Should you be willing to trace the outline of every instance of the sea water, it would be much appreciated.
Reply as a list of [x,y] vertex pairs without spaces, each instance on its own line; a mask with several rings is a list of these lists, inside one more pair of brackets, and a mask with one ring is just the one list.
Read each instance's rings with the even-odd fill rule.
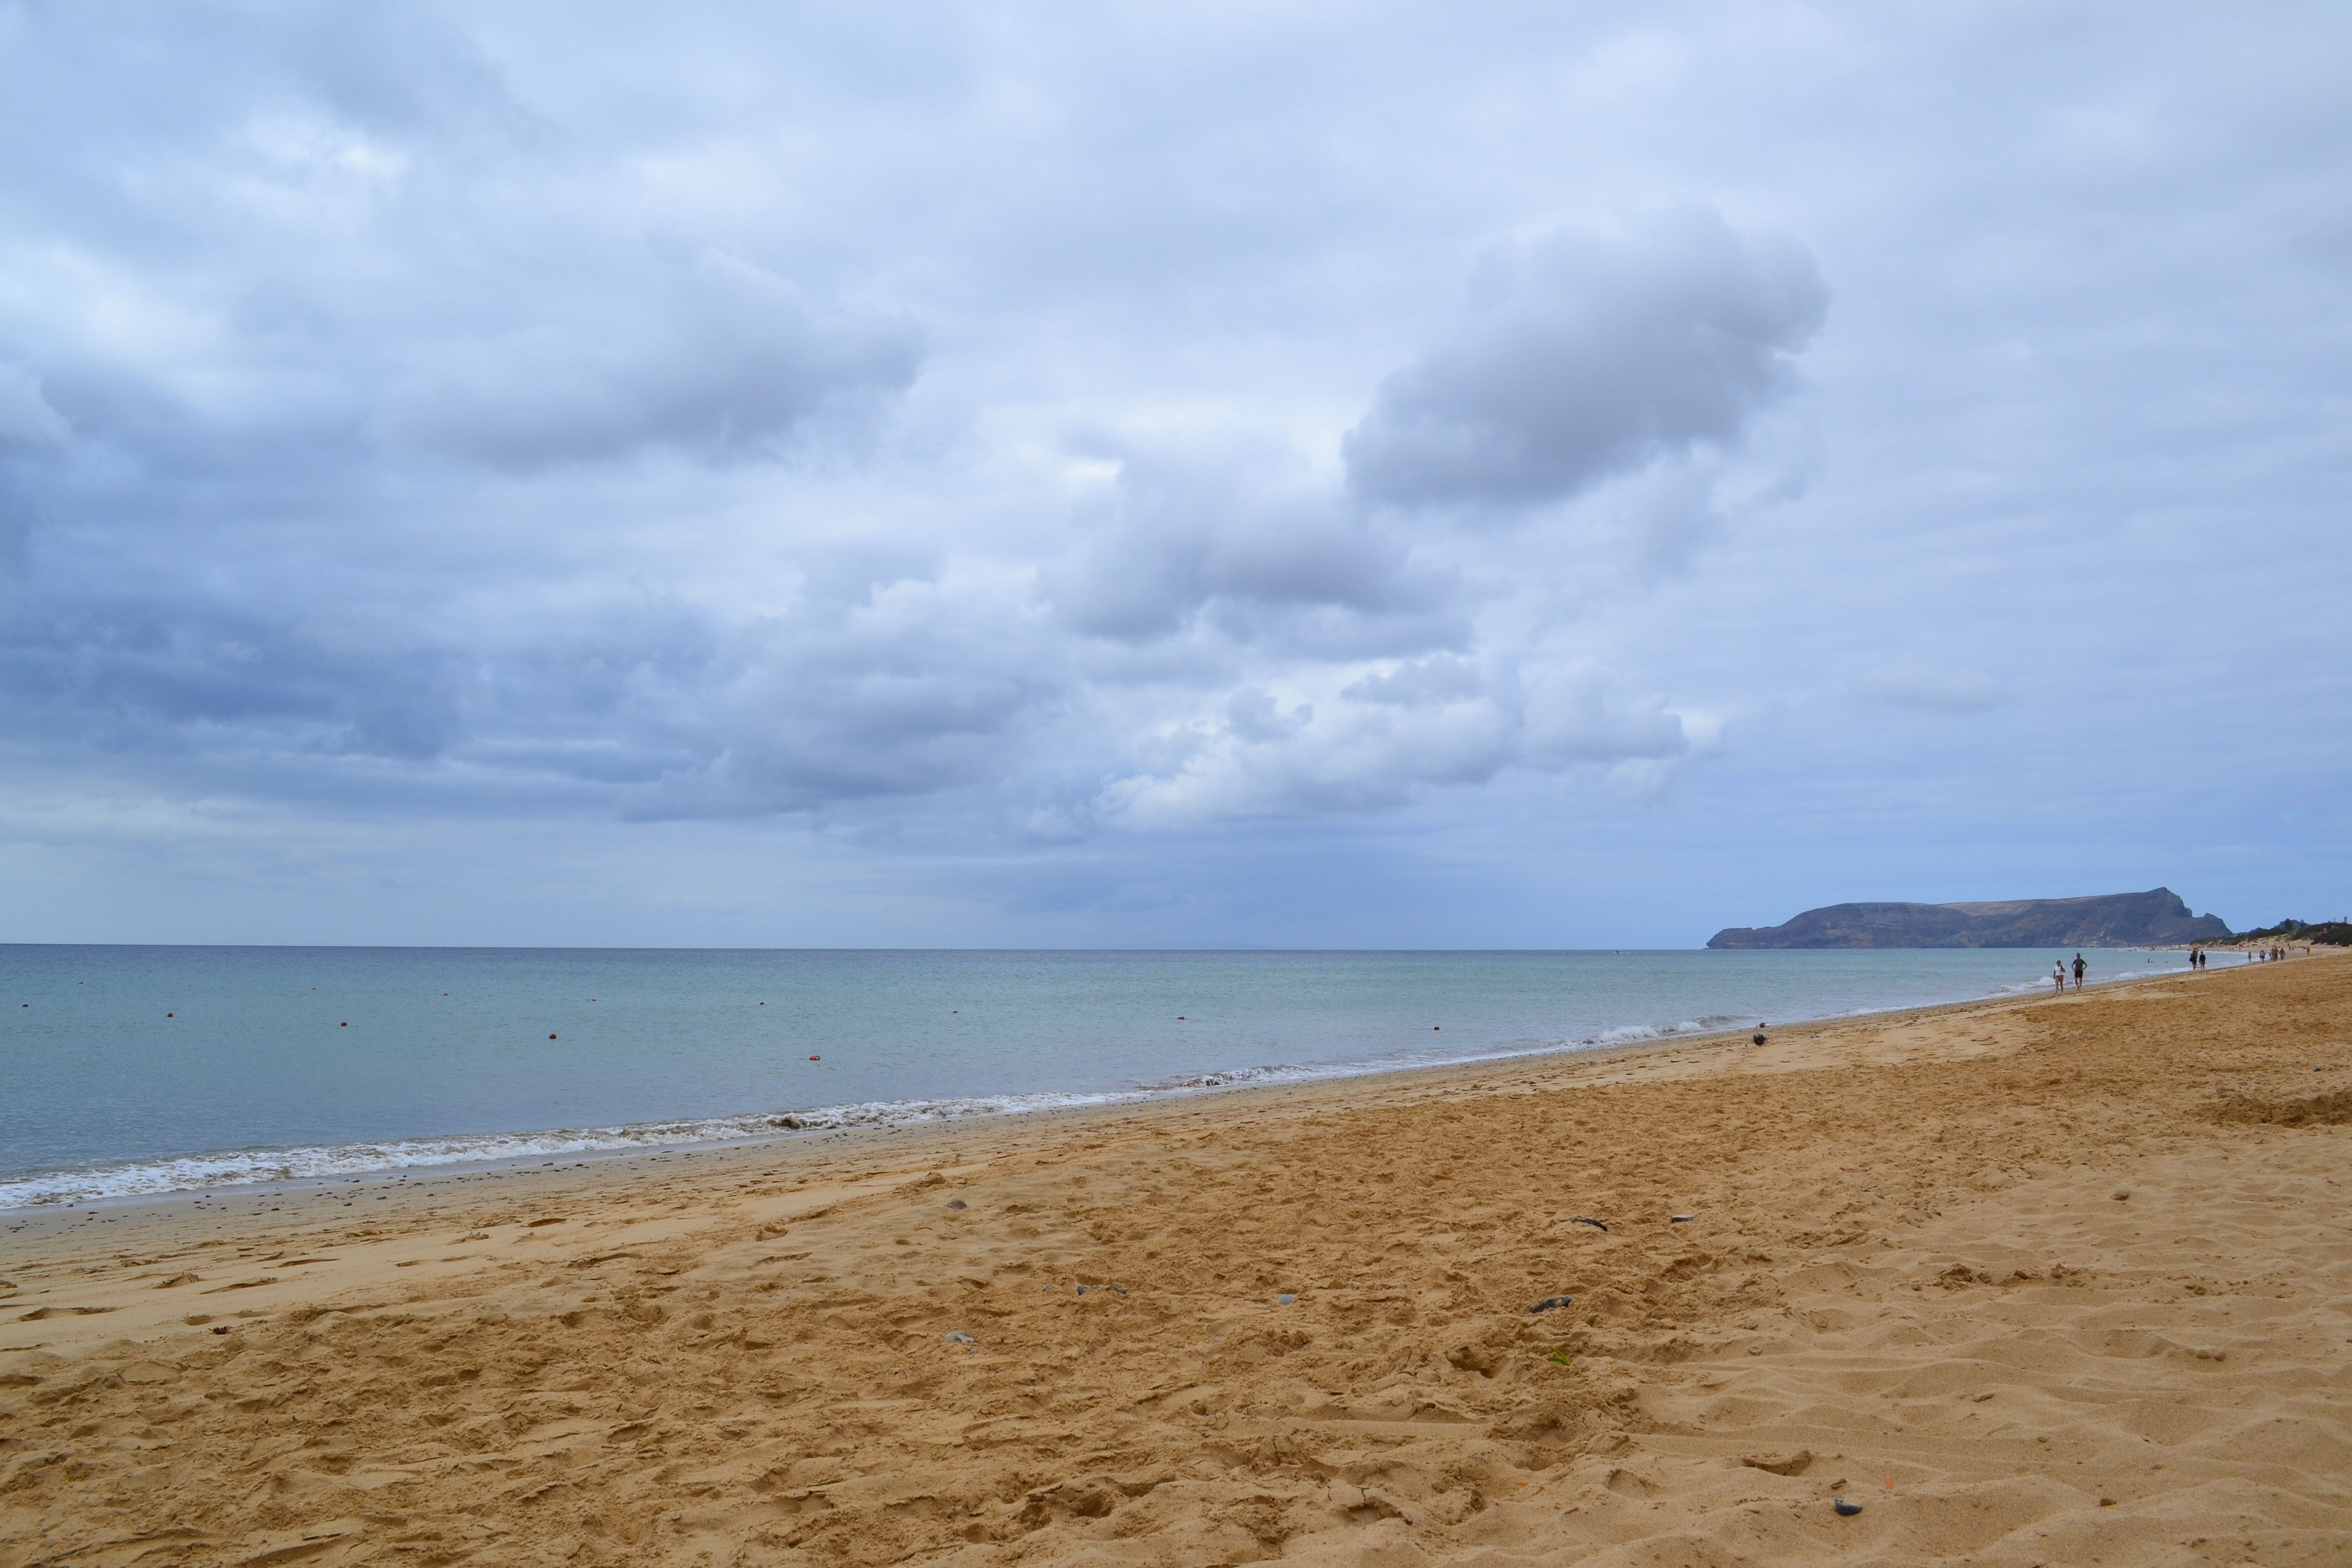
[[[718,1142],[1008,1112],[1535,1054],[1979,997],[2046,985],[2053,955],[2038,950],[1323,952],[551,950],[0,946],[0,1209],[498,1160]],[[2092,979],[2107,982],[2182,966],[2183,954],[2103,949],[2092,954]]]

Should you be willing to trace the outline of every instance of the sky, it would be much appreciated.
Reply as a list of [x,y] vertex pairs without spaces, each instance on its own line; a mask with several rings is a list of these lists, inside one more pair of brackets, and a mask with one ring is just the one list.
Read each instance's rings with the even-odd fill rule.
[[2352,10],[2313,5],[1054,5],[0,4],[0,941],[769,946],[1679,947],[1832,901],[2063,896],[2166,887],[2239,926],[2352,907]]

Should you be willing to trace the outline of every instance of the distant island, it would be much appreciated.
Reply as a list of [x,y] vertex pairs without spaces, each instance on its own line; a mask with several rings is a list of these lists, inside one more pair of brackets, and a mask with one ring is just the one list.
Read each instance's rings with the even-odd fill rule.
[[2193,916],[2184,900],[2161,886],[2150,891],[2062,899],[1933,904],[1897,902],[1843,903],[1808,910],[1780,925],[1767,928],[1726,928],[1708,941],[1709,949],[1983,948],[2138,946],[2229,941],[2232,935],[2226,922],[2210,914]]

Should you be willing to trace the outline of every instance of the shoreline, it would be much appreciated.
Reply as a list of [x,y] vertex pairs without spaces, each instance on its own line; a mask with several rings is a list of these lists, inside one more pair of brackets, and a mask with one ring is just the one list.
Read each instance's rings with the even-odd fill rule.
[[1775,1027],[1767,1047],[1695,1038],[1134,1105],[368,1186],[358,1194],[250,1194],[217,1212],[177,1202],[0,1237],[0,1561],[401,1562],[1049,1564],[1576,1563],[1628,1560],[2067,1562],[2314,1563],[2352,1546],[2340,1458],[2352,1426],[2352,1312],[2339,1185],[2352,1099],[2352,963],[2306,961]]
[[[1348,1075],[1149,1095],[1114,1102],[800,1132],[730,1142],[592,1152],[545,1159],[533,1155],[457,1167],[397,1167],[329,1178],[261,1183],[0,1209],[0,1260],[16,1238],[72,1237],[92,1223],[171,1224],[239,1212],[287,1214],[282,1199],[310,1195],[324,1198],[352,1189],[373,1198],[440,1194],[455,1199],[510,1180],[520,1194],[541,1183],[561,1188],[581,1174],[641,1180],[652,1166],[689,1160],[741,1161],[772,1152],[795,1164],[829,1159],[918,1158],[932,1149],[956,1155],[961,1145],[1057,1132],[1076,1134],[1158,1116],[1198,1117],[1230,1103],[1238,1112],[1288,1110],[1328,1096],[1337,1104],[1386,1090],[1422,1094],[1477,1092],[1486,1077],[1538,1068],[1583,1078],[1583,1069],[1643,1068],[1680,1073],[1704,1071],[1705,1058],[1688,1059],[1692,1052],[1753,1052],[1748,1027],[1727,1028],[1603,1046],[1554,1049]],[[2171,970],[2119,976],[2061,995],[2039,991],[1820,1017],[1771,1026],[1769,1051],[1811,1045],[1829,1036],[2059,1005],[2162,979],[2205,982],[2212,975]],[[2222,971],[2224,974],[2261,967],[2249,963]]]
[[[190,1204],[368,1184],[455,1179],[497,1173],[637,1159],[653,1155],[820,1142],[864,1132],[900,1134],[916,1129],[1107,1111],[1201,1097],[1347,1083],[1423,1073],[1444,1073],[1512,1062],[1593,1058],[1623,1052],[1746,1038],[1748,1026],[1727,1026],[1606,1044],[1575,1044],[1500,1051],[1442,1062],[1352,1070],[1271,1067],[1234,1069],[1236,1074],[1283,1073],[1284,1077],[1206,1085],[1190,1083],[1092,1093],[1070,1091],[1077,1104],[1022,1106],[888,1120],[893,1108],[1055,1097],[1057,1090],[1001,1097],[970,1096],[954,1100],[902,1100],[732,1112],[683,1121],[710,1124],[873,1110],[885,1114],[866,1122],[785,1129],[743,1136],[558,1151],[541,1150],[480,1158],[394,1163],[310,1175],[211,1183],[142,1193],[33,1200],[0,1205],[0,1235],[8,1232],[22,1215]],[[523,1140],[606,1137],[679,1124],[677,1120],[583,1128],[546,1128],[478,1134],[418,1134],[350,1144],[213,1151],[33,1173],[0,1184],[41,1182],[238,1155],[329,1155],[373,1146],[468,1138]],[[1775,1032],[1842,1020],[1867,1020],[2049,997],[2036,988],[1984,996],[1822,1015],[1769,1026]],[[2090,990],[2157,979],[2177,972],[2167,970],[2153,974],[2124,973],[2092,981]],[[2128,947],[2100,952],[2164,952],[2169,949]]]

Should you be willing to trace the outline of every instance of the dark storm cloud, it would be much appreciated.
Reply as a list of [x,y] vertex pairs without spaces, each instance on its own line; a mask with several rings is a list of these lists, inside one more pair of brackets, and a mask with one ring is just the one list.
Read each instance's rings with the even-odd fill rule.
[[0,449],[43,450],[63,447],[71,437],[71,426],[48,404],[39,379],[22,367],[0,364]]
[[972,784],[1013,764],[1006,747],[1024,728],[1041,724],[1068,684],[1052,648],[1029,633],[1019,612],[934,580],[908,578],[884,584],[858,603],[822,603],[740,629],[729,642],[724,679],[677,696],[710,737],[715,750],[707,768],[667,779],[656,792],[631,799],[631,810],[646,815],[733,815],[820,808],[882,797],[919,796]]
[[1994,681],[1983,674],[1961,669],[1931,673],[1886,671],[1857,680],[1853,688],[1856,698],[1864,702],[1936,712],[1958,714],[1982,712],[2002,701],[2002,694]]
[[393,659],[356,658],[336,652],[287,622],[231,605],[205,605],[180,596],[169,601],[18,605],[0,630],[0,679],[19,740],[35,731],[120,752],[203,751],[226,743],[239,751],[421,759],[436,756],[456,731],[455,695],[446,659],[422,658],[412,649]]
[[1789,384],[1790,359],[1822,324],[1827,295],[1812,259],[1788,239],[1742,237],[1712,212],[1671,215],[1616,236],[1560,230],[1495,250],[1482,261],[1459,328],[1382,383],[1372,411],[1344,444],[1352,486],[1367,499],[1403,505],[1534,503],[1570,495],[1612,472],[1700,444],[1729,445],[1754,412]]
[[13,606],[0,640],[0,686],[16,738],[153,755],[155,767],[267,789],[270,768],[289,759],[418,764],[418,785],[463,800],[467,779],[496,787],[490,800],[536,784],[616,789],[611,802],[632,816],[709,816],[797,810],[970,784],[1000,761],[1003,733],[1060,689],[1044,653],[1008,616],[987,605],[951,604],[935,584],[900,580],[861,603],[819,602],[731,627],[679,605],[614,605],[535,623],[528,632],[415,637],[280,608],[274,614],[188,599]]

